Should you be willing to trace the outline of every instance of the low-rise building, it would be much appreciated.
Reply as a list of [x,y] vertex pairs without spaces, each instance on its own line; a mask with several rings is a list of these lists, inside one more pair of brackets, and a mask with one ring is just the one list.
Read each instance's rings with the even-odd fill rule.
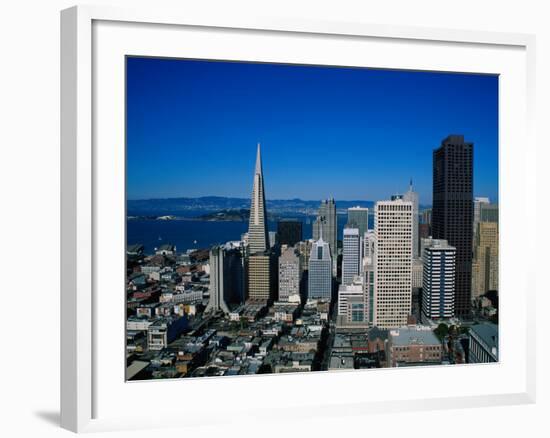
[[174,245],[170,244],[163,244],[156,250],[155,254],[157,255],[161,255],[165,256],[170,255],[174,255],[176,251],[176,247]]
[[441,364],[442,358],[442,344],[432,331],[430,327],[420,326],[409,326],[396,329],[390,330],[388,340],[386,352],[388,366],[393,367],[425,364]]
[[172,317],[160,318],[155,320],[152,324],[150,324],[147,330],[148,336],[148,349],[153,351],[160,350],[167,347],[170,342],[171,342],[184,331],[187,326],[187,318],[174,316]]

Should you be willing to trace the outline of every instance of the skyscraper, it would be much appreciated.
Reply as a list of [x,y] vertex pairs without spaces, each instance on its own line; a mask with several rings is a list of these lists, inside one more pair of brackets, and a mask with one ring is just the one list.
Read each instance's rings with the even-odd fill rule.
[[477,242],[475,250],[473,269],[473,290],[472,294],[475,299],[491,290],[498,290],[498,262],[499,250],[498,245],[499,235],[497,222],[482,221],[477,224]]
[[487,197],[475,197],[474,200],[474,216],[473,220],[474,224],[474,231],[475,233],[475,228],[480,219],[480,211],[482,204],[489,204],[491,200]]
[[276,296],[275,290],[277,286],[276,277],[277,271],[276,266],[276,259],[269,249],[269,237],[267,227],[267,217],[264,188],[263,171],[262,166],[260,144],[258,143],[250,212],[248,238],[249,251],[248,264],[248,291],[249,299],[267,301],[272,299]]
[[250,300],[267,302],[275,299],[277,294],[277,276],[278,270],[276,264],[276,257],[268,250],[263,253],[255,253],[248,258],[248,292]]
[[479,214],[479,222],[494,222],[499,223],[499,213],[498,204],[490,203],[480,205]]
[[289,297],[293,295],[300,295],[300,279],[302,272],[300,264],[300,259],[293,247],[287,247],[282,253],[279,259],[279,301],[288,301]]
[[343,233],[343,246],[342,269],[342,284],[347,285],[351,285],[353,282],[355,277],[361,274],[362,266],[362,248],[360,235],[358,228],[344,228]]
[[374,263],[374,325],[381,328],[398,327],[407,324],[408,317],[411,313],[412,281],[412,238],[413,208],[412,203],[399,199],[392,201],[380,201],[375,204],[375,240]]
[[258,142],[257,149],[257,154],[253,185],[249,223],[248,235],[249,253],[252,254],[259,252],[263,252],[269,249],[269,238],[267,228],[267,216],[265,199],[263,174],[260,145]]
[[282,245],[294,246],[295,245],[302,240],[302,222],[298,220],[292,219],[282,219],[277,223],[277,227],[278,243]]
[[417,192],[413,191],[412,178],[409,185],[409,190],[404,194],[402,199],[405,201],[411,202],[413,206],[413,257],[418,259],[419,255],[419,201],[419,197]]
[[473,143],[464,141],[463,135],[451,135],[444,139],[440,147],[433,151],[433,198],[432,221],[432,236],[437,239],[446,239],[451,246],[456,247],[456,276],[455,299],[455,315],[461,317],[469,315],[471,310],[472,256],[473,232]]
[[368,257],[372,260],[374,256],[374,252],[375,238],[374,230],[368,230],[363,236],[363,255],[364,257]]
[[313,240],[319,240],[322,234],[324,239],[329,245],[333,262],[333,274],[336,275],[336,262],[338,254],[337,251],[337,218],[335,202],[333,198],[322,201],[319,209],[317,218],[313,224]]
[[422,317],[432,319],[450,318],[454,316],[455,284],[455,271],[456,249],[443,240],[439,240],[426,247],[423,254],[423,262],[424,266],[423,277],[422,304]]
[[224,249],[220,246],[214,246],[210,251],[210,285],[209,289],[210,295],[209,302],[204,312],[214,312],[221,311],[225,313],[229,313],[229,309],[226,304],[224,295],[225,293],[225,286],[227,282],[225,276]]
[[330,301],[332,293],[332,259],[329,244],[323,240],[322,235],[321,238],[313,243],[309,259],[308,276],[308,298],[322,298]]
[[348,208],[348,217],[347,226],[351,228],[359,228],[359,235],[362,236],[368,231],[368,215],[369,209],[367,208],[357,206],[355,207]]

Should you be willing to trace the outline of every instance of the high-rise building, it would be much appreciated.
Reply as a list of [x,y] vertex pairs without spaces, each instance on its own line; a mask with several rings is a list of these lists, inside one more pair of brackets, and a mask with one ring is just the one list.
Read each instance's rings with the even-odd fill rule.
[[298,220],[292,219],[284,219],[277,222],[277,227],[278,243],[282,245],[294,246],[295,245],[302,240],[302,222]]
[[331,301],[332,291],[332,260],[329,242],[325,242],[321,236],[319,240],[315,241],[312,246],[309,259],[308,276],[308,298],[319,298]]
[[333,198],[326,200],[322,200],[317,217],[313,224],[313,228],[312,232],[313,236],[313,240],[317,241],[323,236],[324,241],[328,243],[330,248],[332,261],[333,261],[333,275],[336,275],[336,263],[338,254],[337,249],[337,218],[335,200]]
[[263,252],[269,249],[269,239],[267,227],[267,217],[264,187],[263,171],[262,166],[260,145],[258,142],[257,153],[251,201],[248,235],[249,253],[252,254],[259,252]]
[[343,233],[343,245],[342,268],[342,284],[349,285],[354,281],[354,277],[361,274],[362,262],[362,249],[361,240],[358,228],[344,228]]
[[282,253],[279,259],[279,301],[288,301],[289,297],[293,295],[300,295],[300,280],[302,272],[300,264],[300,259],[293,247],[287,247]]
[[263,253],[256,253],[248,257],[248,296],[249,300],[258,301],[271,301],[275,299],[277,294],[277,275],[278,271],[277,267],[276,258],[269,250]]
[[267,301],[275,298],[277,285],[276,277],[278,272],[276,265],[276,259],[269,249],[269,237],[267,227],[267,217],[264,188],[264,184],[260,144],[258,144],[250,212],[248,236],[248,247],[249,251],[248,264],[248,298],[252,300],[258,300]]
[[455,309],[455,315],[461,317],[469,315],[471,311],[472,261],[473,229],[473,143],[464,141],[463,135],[451,135],[443,140],[440,147],[433,151],[433,198],[432,221],[432,236],[437,239],[446,239],[451,246],[456,248]]
[[419,239],[419,198],[418,193],[413,190],[412,180],[411,178],[409,186],[409,190],[403,195],[402,199],[405,201],[411,202],[413,206],[413,258],[417,258],[420,256],[419,251],[420,242]]
[[492,222],[499,223],[499,213],[498,204],[490,203],[488,204],[484,204],[480,205],[479,214],[479,222]]
[[347,226],[351,228],[359,228],[359,236],[363,236],[368,230],[369,209],[358,206],[348,208],[347,214],[348,214]]
[[[428,238],[431,234],[430,225],[428,224],[420,223],[419,226],[419,241],[420,241],[425,238]],[[419,247],[419,257],[421,257],[421,252]]]
[[210,296],[208,304],[204,312],[214,312],[221,311],[228,315],[229,309],[225,301],[225,296],[224,298],[225,291],[226,279],[225,275],[224,250],[221,246],[214,246],[210,251],[210,285],[209,290]]
[[268,231],[268,235],[269,247],[272,248],[277,244],[277,232],[273,231]]
[[363,279],[361,276],[356,276],[350,284],[340,284],[338,292],[338,323],[343,325],[364,324],[368,321],[368,311],[367,307],[368,303],[364,290]]
[[420,223],[429,225],[431,228],[432,218],[432,209],[430,208],[423,210],[420,216]]
[[474,201],[474,216],[473,220],[474,222],[474,226],[479,222],[480,218],[480,213],[481,205],[490,203],[490,199],[487,197],[475,197],[473,203]]
[[363,280],[364,294],[366,302],[366,321],[372,326],[374,319],[374,269],[373,258],[369,257],[365,257],[363,263]]
[[302,272],[307,271],[309,266],[309,258],[311,253],[311,249],[313,244],[313,239],[308,240],[299,242],[296,246],[300,259],[300,263]]
[[224,245],[224,263],[226,275],[225,298],[226,303],[230,306],[243,303],[245,300],[247,295],[246,290],[246,272],[245,268],[246,256],[246,249],[243,242],[229,242]]
[[423,259],[424,268],[423,275],[422,306],[422,317],[432,319],[452,318],[454,314],[455,288],[455,271],[456,249],[443,240],[424,248]]
[[413,289],[422,288],[423,286],[423,260],[419,258],[415,258],[417,259],[413,259],[412,268],[412,287]]
[[375,237],[374,230],[370,230],[363,234],[363,256],[366,257],[373,258],[374,254]]
[[498,245],[499,235],[497,222],[479,222],[477,225],[477,243],[475,250],[473,269],[473,278],[472,282],[473,290],[472,297],[477,298],[491,290],[498,290],[498,262],[499,250]]
[[399,327],[407,324],[408,317],[411,313],[412,279],[412,251],[413,206],[411,202],[399,199],[392,201],[380,201],[375,204],[375,240],[374,263],[374,325],[381,328]]

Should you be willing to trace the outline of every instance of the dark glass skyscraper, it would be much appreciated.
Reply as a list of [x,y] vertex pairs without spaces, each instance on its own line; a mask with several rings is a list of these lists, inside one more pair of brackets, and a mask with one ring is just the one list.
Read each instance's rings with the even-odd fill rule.
[[464,141],[463,135],[450,135],[442,141],[441,146],[433,151],[433,191],[432,232],[433,238],[447,240],[448,244],[456,248],[456,263],[455,316],[467,316],[471,310],[472,256],[473,232],[473,143]]
[[278,243],[282,245],[285,244],[290,246],[294,246],[294,245],[302,240],[302,222],[298,220],[292,219],[283,219],[278,222],[277,227],[277,231]]

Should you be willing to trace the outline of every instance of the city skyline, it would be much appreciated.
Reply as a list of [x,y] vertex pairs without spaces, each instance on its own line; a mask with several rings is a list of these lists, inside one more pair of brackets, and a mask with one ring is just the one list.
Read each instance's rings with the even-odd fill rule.
[[[127,199],[215,196],[249,197],[248,181],[257,142],[261,143],[266,165],[264,171],[270,189],[266,191],[266,199],[324,199],[331,196],[338,200],[386,200],[394,193],[403,193],[411,177],[422,204],[431,204],[431,155],[448,133],[463,133],[466,140],[475,143],[474,194],[498,200],[498,78],[491,76],[347,68],[140,58],[127,58]],[[332,172],[333,178],[321,178],[327,172]],[[392,128],[398,122],[400,130]],[[295,184],[302,180],[309,184]]]
[[[440,141],[440,146],[416,157],[430,166],[433,208],[422,211],[423,226],[420,230],[420,200],[411,174],[407,191],[400,187],[375,199],[372,225],[368,215],[370,208],[349,206],[344,228],[340,230],[335,197],[320,197],[314,220],[310,220],[311,207],[299,202],[289,205],[307,216],[291,221],[275,214],[277,232],[268,228],[268,208],[265,192],[286,181],[297,192],[344,186],[350,193],[363,187],[361,182],[349,183],[354,167],[362,169],[359,178],[371,177],[380,163],[387,175],[380,178],[387,192],[394,170],[401,179],[405,173],[398,159],[376,163],[376,149],[340,151],[346,160],[343,166],[317,147],[269,156],[285,173],[285,178],[264,178],[264,151],[258,141],[253,171],[241,176],[238,163],[248,157],[244,149],[224,152],[201,149],[182,171],[189,184],[226,187],[227,175],[237,186],[244,182],[248,185],[248,201],[232,203],[225,199],[189,203],[194,208],[207,203],[214,213],[184,217],[170,214],[127,216],[127,228],[141,227],[141,240],[149,233],[172,228],[172,237],[190,234],[192,245],[182,247],[162,238],[164,231],[155,236],[154,254],[148,254],[142,241],[127,238],[126,267],[126,380],[223,376],[498,362],[498,205],[473,193],[478,141],[460,134],[449,134]],[[383,153],[400,158],[409,158],[411,141],[404,122],[402,132],[407,153],[397,147]],[[148,160],[132,151],[132,159],[144,160],[146,169],[155,168],[156,151],[151,148]],[[158,177],[163,184],[172,175],[166,170],[174,163],[165,157],[165,167]],[[203,94],[214,93],[221,108],[225,100],[206,86]],[[311,224],[311,239],[303,235],[304,221]],[[249,227],[228,227],[229,223],[246,221]],[[300,164],[300,175],[292,175],[293,165]],[[200,169],[200,175],[192,177],[194,168]],[[208,171],[211,165],[218,166],[215,173]]]

